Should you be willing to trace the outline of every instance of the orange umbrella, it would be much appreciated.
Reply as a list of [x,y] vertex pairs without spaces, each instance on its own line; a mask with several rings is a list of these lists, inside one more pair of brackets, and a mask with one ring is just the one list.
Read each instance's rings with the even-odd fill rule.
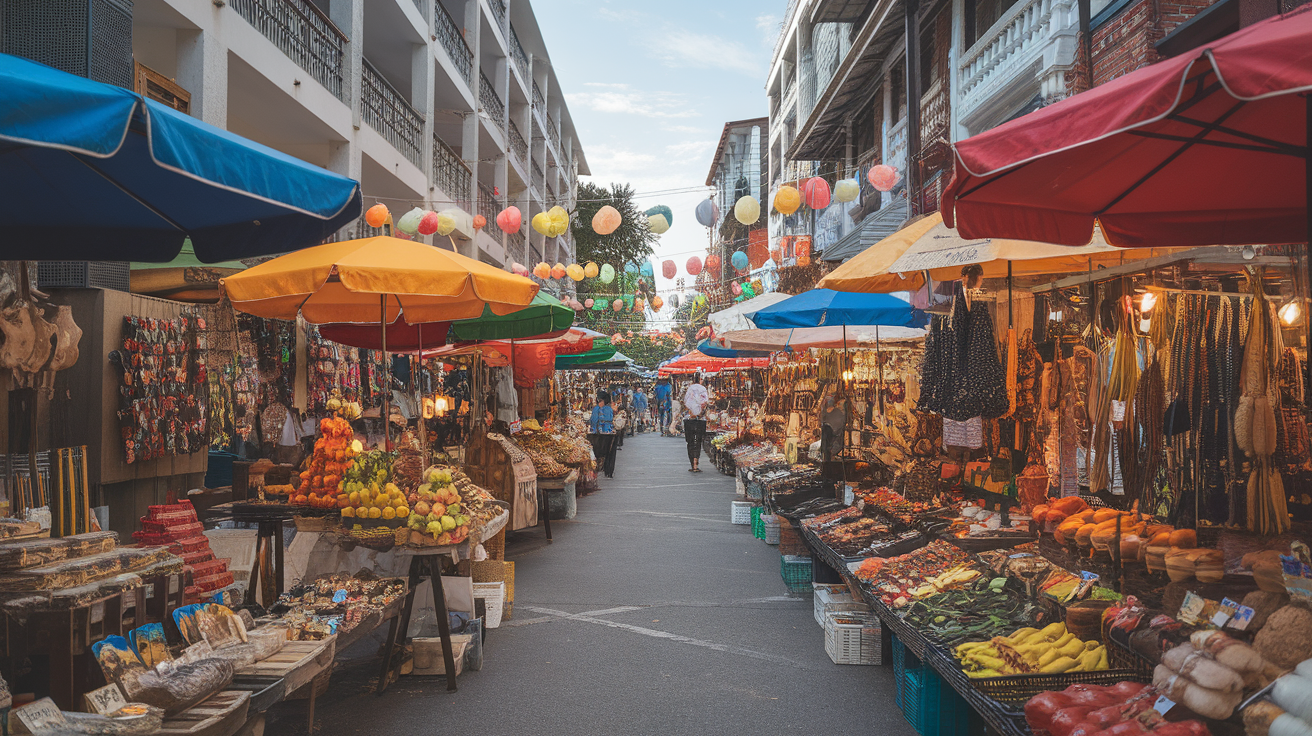
[[291,320],[299,314],[312,323],[379,323],[381,315],[389,324],[400,316],[409,324],[479,318],[487,305],[496,316],[512,313],[529,304],[540,288],[532,281],[470,258],[418,242],[381,236],[316,246],[284,255],[222,280],[221,285],[236,309],[256,316]]

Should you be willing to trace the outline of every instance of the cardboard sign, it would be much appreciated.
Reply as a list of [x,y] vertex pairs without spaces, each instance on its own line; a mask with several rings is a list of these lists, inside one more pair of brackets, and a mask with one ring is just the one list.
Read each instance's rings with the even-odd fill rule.
[[110,684],[84,694],[90,712],[104,716],[110,715],[128,704],[117,684]]
[[11,716],[16,718],[29,732],[33,733],[66,725],[68,722],[65,716],[55,704],[51,698],[47,697],[33,702],[12,711]]

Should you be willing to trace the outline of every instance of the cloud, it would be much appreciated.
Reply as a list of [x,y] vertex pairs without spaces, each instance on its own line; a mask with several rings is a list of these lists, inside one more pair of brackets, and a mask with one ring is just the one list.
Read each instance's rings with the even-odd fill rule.
[[695,126],[671,124],[661,124],[660,129],[667,132],[690,134],[703,132],[703,129]]
[[591,82],[585,82],[582,86],[595,88],[618,89],[622,90],[629,88],[629,85],[625,83],[613,83]]
[[773,49],[780,32],[781,17],[770,14],[764,14],[756,17],[755,22],[756,27],[761,35],[762,44],[768,48]]
[[680,30],[660,35],[650,43],[650,50],[655,57],[670,67],[687,67],[740,72],[753,77],[763,76],[759,59],[740,43],[712,35]]
[[697,117],[700,113],[688,105],[681,95],[662,92],[634,92],[607,91],[593,92],[566,93],[565,97],[571,106],[577,106],[598,112],[616,114],[628,114],[659,118],[684,118]]
[[714,141],[699,140],[701,141],[688,141],[667,145],[664,149],[677,160],[699,159],[704,158],[706,153],[710,151],[715,145]]

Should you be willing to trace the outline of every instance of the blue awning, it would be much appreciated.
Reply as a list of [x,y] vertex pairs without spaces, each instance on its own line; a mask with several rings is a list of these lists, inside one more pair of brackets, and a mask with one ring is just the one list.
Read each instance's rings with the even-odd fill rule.
[[722,358],[749,358],[768,357],[772,354],[768,351],[744,350],[737,350],[723,346],[723,340],[719,338],[709,338],[700,342],[696,349],[709,357]]
[[285,252],[317,244],[360,215],[362,204],[357,182],[210,125],[129,91],[69,74],[26,59],[0,54],[0,220],[6,229],[0,259],[169,261],[178,255],[185,239],[190,236],[197,257],[205,263]]
[[912,327],[924,327],[929,318],[924,312],[911,306],[908,302],[888,294],[842,292],[826,289],[813,289],[758,311],[752,318],[759,329],[801,328],[848,325],[870,325]]

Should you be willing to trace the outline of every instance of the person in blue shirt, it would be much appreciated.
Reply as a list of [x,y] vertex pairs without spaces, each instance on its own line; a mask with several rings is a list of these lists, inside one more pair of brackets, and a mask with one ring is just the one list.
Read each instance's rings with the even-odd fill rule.
[[668,379],[662,379],[655,385],[654,395],[659,425],[662,436],[667,435],[669,425],[671,421],[672,401],[672,387]]
[[615,437],[614,416],[610,395],[604,391],[599,391],[597,397],[597,405],[593,407],[589,422],[589,438],[592,442],[595,456],[600,468],[607,478],[613,478],[615,459],[615,448],[614,443]]
[[641,433],[644,429],[649,417],[649,406],[647,397],[641,386],[635,389],[633,400],[633,408],[634,430]]

